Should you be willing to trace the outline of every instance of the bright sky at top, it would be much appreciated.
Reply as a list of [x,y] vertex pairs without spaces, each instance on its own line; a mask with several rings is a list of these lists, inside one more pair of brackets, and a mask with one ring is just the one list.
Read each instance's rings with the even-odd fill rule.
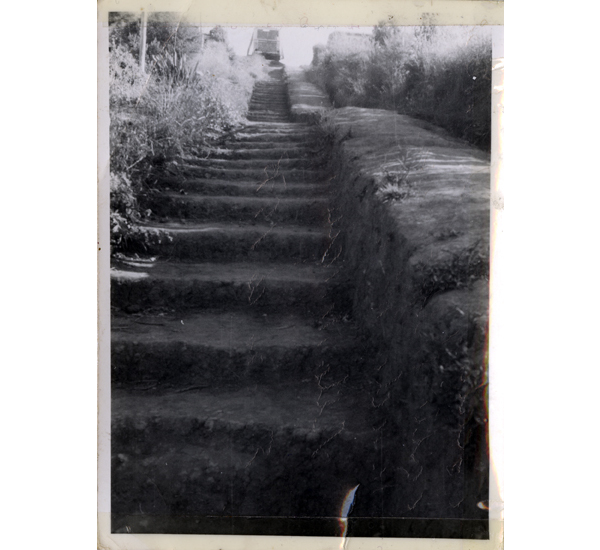
[[[313,57],[313,46],[317,44],[325,44],[331,32],[338,30],[346,32],[356,32],[370,35],[373,27],[284,27],[280,29],[280,42],[284,55],[283,64],[292,67],[297,67],[310,64]],[[253,27],[225,27],[228,42],[237,55],[246,55],[252,37]]]
[[[290,67],[297,67],[310,64],[313,57],[313,46],[317,44],[326,44],[329,36],[332,32],[339,31],[368,35],[372,36],[373,26],[363,27],[272,27],[280,29],[280,43],[284,54],[283,63]],[[458,46],[465,45],[475,37],[490,36],[491,27],[483,26],[479,27],[442,27],[437,30],[439,40],[436,47],[441,50],[450,50]],[[237,55],[242,56],[247,54],[254,27],[225,27],[228,43]],[[411,28],[406,28],[406,32],[412,32]],[[204,32],[210,30],[205,28]]]

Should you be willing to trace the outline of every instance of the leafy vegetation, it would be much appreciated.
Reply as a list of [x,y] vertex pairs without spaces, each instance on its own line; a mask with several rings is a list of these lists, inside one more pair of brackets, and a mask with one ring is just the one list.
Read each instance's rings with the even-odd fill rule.
[[381,24],[374,28],[371,36],[333,32],[326,46],[315,46],[313,60],[307,72],[310,79],[326,91],[335,107],[354,106],[389,109],[426,120],[444,128],[456,136],[489,151],[490,145],[491,117],[491,36],[487,29],[444,28],[428,26],[414,28],[390,26]]
[[450,290],[468,288],[476,281],[482,279],[489,280],[489,258],[479,241],[471,246],[453,254],[450,260],[442,264],[427,268],[421,266],[423,273],[421,290],[425,303],[438,293],[445,292]]
[[182,25],[172,14],[154,14],[149,17],[147,31],[146,71],[142,72],[139,61],[140,21],[128,14],[112,14],[109,32],[111,202],[111,245],[114,253],[133,240],[145,242],[149,237],[142,223],[153,216],[149,200],[155,192],[152,186],[156,176],[178,157],[209,148],[214,140],[243,120],[255,80],[261,77],[263,71],[260,59],[253,57],[239,59],[228,49],[224,30],[215,28],[204,38],[200,28]]
[[463,419],[458,423],[468,431],[477,426],[482,426],[488,421],[486,408],[488,379],[488,359],[485,351],[487,347],[487,324],[472,314],[469,314],[464,322],[467,327],[458,330],[449,319],[445,328],[451,331],[452,337],[440,341],[439,332],[423,333],[421,357],[422,364],[436,368],[427,368],[427,384],[434,402],[440,407],[451,413],[454,417]]

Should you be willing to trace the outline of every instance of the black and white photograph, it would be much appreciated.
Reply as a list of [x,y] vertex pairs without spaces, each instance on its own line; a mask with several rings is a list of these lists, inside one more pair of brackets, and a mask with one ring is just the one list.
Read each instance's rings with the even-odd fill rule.
[[431,13],[417,26],[398,25],[392,16],[370,26],[233,26],[190,23],[182,12],[110,11],[107,22],[110,209],[105,224],[110,235],[110,303],[104,306],[110,319],[109,462],[110,533],[118,534],[233,535],[358,538],[490,539],[490,506],[497,489],[490,449],[489,343],[492,171],[493,39],[502,36],[502,26],[439,26]]

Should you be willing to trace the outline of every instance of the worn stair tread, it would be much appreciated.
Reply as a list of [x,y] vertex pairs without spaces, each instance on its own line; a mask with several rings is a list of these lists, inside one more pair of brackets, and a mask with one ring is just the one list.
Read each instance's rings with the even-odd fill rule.
[[[251,111],[247,115],[247,120],[252,121],[253,117],[271,114],[281,117],[281,122],[287,122],[290,120],[289,116],[290,116],[288,108],[282,106],[280,107],[276,105],[263,105],[259,106],[255,105],[251,106]],[[265,122],[271,122],[266,120]]]
[[309,140],[304,141],[300,140],[294,141],[282,141],[278,138],[274,138],[273,141],[266,140],[262,141],[234,141],[230,138],[222,142],[218,149],[221,151],[230,151],[234,152],[240,150],[245,151],[249,150],[254,151],[258,149],[266,150],[284,150],[287,152],[292,152],[297,149],[303,151],[314,147],[314,142]]
[[159,178],[158,183],[168,190],[175,188],[181,196],[181,191],[190,192],[197,192],[207,196],[275,196],[286,195],[291,197],[298,196],[305,197],[319,195],[324,195],[328,193],[328,187],[326,183],[303,182],[286,182],[273,180],[266,183],[253,181],[233,181],[218,179],[167,176]]
[[261,143],[268,143],[270,147],[279,147],[294,144],[307,144],[311,138],[310,134],[298,133],[284,133],[267,132],[259,133],[238,133],[235,138],[228,138],[227,145],[229,147],[239,144],[247,148],[251,143],[253,147],[262,147]]
[[145,278],[187,281],[192,280],[255,284],[265,280],[285,282],[297,282],[326,283],[338,269],[321,263],[314,262],[298,263],[262,263],[240,262],[226,263],[204,262],[180,262],[164,261],[156,258],[142,259],[114,260],[111,269],[111,279],[136,281]]
[[[359,481],[365,483],[363,459],[357,462],[351,458],[356,447],[373,448],[377,436],[363,411],[369,405],[352,396],[331,392],[325,395],[314,379],[302,385],[269,387],[254,385],[235,391],[194,390],[153,395],[151,400],[143,392],[113,391],[113,440],[112,473],[121,480],[136,480],[135,484],[116,487],[117,507],[132,514],[164,512],[164,494],[182,501],[186,510],[200,515],[291,516],[334,516],[349,489]],[[333,488],[325,484],[333,475],[339,481]],[[374,464],[368,471],[378,472]]]
[[255,432],[272,432],[276,437],[294,436],[301,438],[325,432],[331,437],[336,433],[343,437],[355,437],[353,432],[364,433],[372,432],[372,428],[366,420],[364,414],[357,414],[354,408],[357,395],[350,395],[344,400],[339,400],[336,386],[324,392],[317,379],[309,379],[304,382],[286,386],[262,386],[258,384],[235,390],[204,388],[155,393],[117,389],[112,393],[113,411],[113,426],[122,422],[137,423],[142,430],[144,422],[153,421],[171,425],[178,431],[189,430],[189,426],[182,426],[181,423],[196,424],[200,421],[208,422],[213,421],[212,430],[234,431],[250,425]]
[[127,312],[155,311],[159,308],[170,310],[202,310],[219,307],[225,310],[258,310],[265,312],[295,311],[303,314],[321,316],[335,308],[336,300],[346,291],[346,287],[337,268],[317,262],[298,263],[250,262],[229,262],[223,263],[166,261],[151,257],[114,260],[111,269],[111,296],[116,307]]
[[214,168],[225,168],[237,170],[246,169],[254,170],[265,168],[272,170],[276,168],[287,169],[310,169],[311,163],[311,159],[306,156],[303,157],[291,158],[284,156],[280,158],[262,158],[258,155],[244,159],[240,158],[212,158],[182,157],[181,161],[186,164],[190,164],[201,167]]
[[302,135],[306,137],[314,135],[315,131],[311,126],[300,127],[294,127],[294,123],[282,122],[269,122],[249,121],[236,132],[236,136],[242,136],[246,135],[251,136],[258,135],[289,136],[298,136]]
[[289,106],[286,102],[270,101],[265,101],[265,102],[253,100],[250,103],[250,109],[247,116],[265,111],[277,113],[285,114],[289,116]]
[[299,208],[309,206],[322,206],[328,204],[328,199],[325,197],[270,197],[219,195],[212,195],[208,196],[203,194],[190,192],[183,195],[175,191],[167,191],[163,194],[168,198],[203,203],[210,205],[222,205],[234,208],[246,207],[247,208],[255,207],[262,208],[283,208],[288,209]]
[[257,224],[237,222],[212,222],[178,221],[170,220],[163,223],[150,223],[139,227],[144,230],[158,234],[164,232],[166,233],[187,235],[192,234],[221,234],[225,236],[255,237],[259,238],[271,234],[279,234],[283,236],[291,236],[295,235],[312,237],[316,235],[320,235],[325,234],[326,230],[320,227],[306,226],[286,223],[284,224]]
[[261,314],[256,312],[240,311],[208,311],[200,312],[184,312],[157,314],[144,313],[132,315],[113,312],[112,321],[112,336],[113,344],[130,341],[145,343],[158,342],[178,342],[193,345],[201,345],[215,349],[243,351],[254,350],[258,348],[283,348],[300,349],[304,347],[324,347],[338,349],[348,348],[355,344],[356,334],[351,324],[333,322],[316,325],[312,318],[293,313],[279,314]]
[[303,147],[283,148],[279,147],[265,148],[238,148],[234,149],[226,148],[219,148],[215,150],[211,150],[209,156],[204,160],[216,159],[231,160],[254,159],[263,159],[269,161],[273,161],[273,159],[302,160],[314,155],[314,145],[311,147]]
[[252,196],[206,196],[202,194],[194,193],[181,194],[173,191],[168,191],[155,199],[152,210],[155,215],[161,218],[182,217],[189,220],[249,222],[250,223],[289,223],[302,224],[307,225],[320,224],[327,213],[328,199],[321,197],[272,197],[264,196],[260,197]]
[[210,179],[211,176],[222,178],[243,179],[262,181],[267,182],[274,178],[285,178],[290,181],[301,181],[307,179],[317,180],[321,177],[320,171],[314,169],[304,168],[297,168],[279,167],[275,165],[270,165],[263,168],[230,168],[210,166],[199,166],[184,163],[180,165],[181,171],[185,174],[198,174]]
[[[313,136],[314,131],[309,129],[303,130],[296,130],[291,128],[281,127],[268,127],[266,122],[258,123],[262,126],[253,128],[247,127],[237,132],[234,139],[237,141],[244,141],[249,142],[263,140],[270,140],[276,143],[280,141],[284,142],[286,139],[292,141],[308,141]],[[279,123],[271,122],[272,125],[278,124],[282,125],[285,123]]]
[[239,127],[238,132],[256,132],[263,133],[267,132],[288,133],[314,133],[314,127],[308,124],[297,123],[289,121],[287,122],[265,122],[249,121]]
[[126,251],[174,258],[194,260],[239,261],[249,261],[307,259],[320,260],[327,252],[330,246],[329,232],[323,220],[322,225],[313,224],[302,225],[276,222],[268,223],[248,221],[244,223],[239,220],[224,222],[197,223],[175,222],[171,220],[164,223],[150,224],[140,227],[145,236],[144,241],[129,242]]
[[[199,193],[187,193],[183,195],[181,193],[173,191],[166,191],[164,194],[169,197],[195,201],[203,201],[213,203],[224,202],[233,206],[237,204],[263,206],[262,207],[279,205],[289,207],[322,204],[327,204],[328,200],[324,197],[284,197],[278,198],[249,196],[213,195],[209,196]],[[249,186],[254,184],[248,184]]]
[[262,121],[283,121],[288,119],[288,117],[279,116],[268,114],[270,115],[264,115],[256,114],[254,115],[248,115],[248,120],[253,121],[251,120]]
[[261,118],[264,116],[268,116],[272,115],[274,117],[274,121],[278,121],[285,122],[289,121],[289,115],[286,111],[280,110],[276,110],[270,107],[266,107],[261,109],[254,109],[247,114],[247,119],[252,121],[254,116],[254,120],[265,120],[265,122],[270,121]]

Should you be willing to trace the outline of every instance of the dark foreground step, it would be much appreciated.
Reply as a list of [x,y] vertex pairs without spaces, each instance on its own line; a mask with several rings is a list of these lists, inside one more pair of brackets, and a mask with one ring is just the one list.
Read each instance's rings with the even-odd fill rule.
[[156,183],[165,190],[173,190],[181,194],[186,193],[198,193],[210,196],[237,196],[260,197],[313,197],[327,194],[328,188],[327,183],[290,183],[279,180],[272,180],[266,183],[262,182],[242,182],[211,179],[178,177],[174,176],[162,176]]
[[294,311],[321,316],[332,310],[332,305],[337,304],[335,311],[343,311],[344,299],[348,294],[348,287],[340,278],[335,268],[318,263],[303,264],[261,263],[197,263],[165,262],[151,258],[114,260],[111,272],[111,305],[125,312],[139,312],[155,308],[166,308],[180,310],[206,308],[223,308],[254,309],[269,312]]
[[207,384],[222,387],[246,387],[252,383],[280,384],[287,381],[310,380],[323,374],[328,384],[360,371],[358,365],[364,360],[358,340],[352,325],[335,318],[325,317],[318,319],[292,313],[276,314],[233,310],[229,312],[207,310],[201,313],[188,312],[145,314],[126,314],[113,312],[112,321],[111,367],[113,385],[144,389],[173,387],[183,389]]
[[[376,478],[381,470],[375,441],[376,434],[367,421],[369,403],[345,396],[341,400],[333,391],[325,395],[314,381],[301,386],[251,387],[235,391],[195,391],[155,395],[117,391],[113,392],[112,450],[113,516],[117,521],[112,530],[124,529],[130,515],[139,518],[147,514],[192,514],[200,516],[228,516],[336,517],[349,490],[356,486],[367,487],[371,478]],[[364,489],[360,499],[372,498]]]
[[183,195],[177,192],[170,192],[155,198],[152,209],[156,216],[169,218],[205,221],[221,221],[267,223],[273,222],[280,223],[288,223],[303,225],[320,224],[327,219],[328,203],[327,198],[294,198],[260,197],[204,196],[200,194],[189,194]]
[[[248,387],[236,389],[199,388],[180,391],[158,389],[154,391],[115,389],[113,395],[112,436],[113,442],[125,444],[133,438],[141,445],[152,443],[158,438],[162,443],[174,445],[181,438],[203,442],[210,433],[235,435],[244,429],[254,445],[262,444],[266,447],[273,437],[285,437],[288,442],[323,443],[337,434],[342,440],[370,430],[365,417],[366,410],[361,414],[348,406],[358,404],[357,395],[349,392],[345,382],[323,391],[317,378],[293,384],[252,385]],[[244,450],[246,441],[241,441],[237,444],[238,450]],[[366,409],[372,406],[365,400]],[[343,394],[345,403],[339,399]]]
[[211,261],[253,261],[276,260],[282,261],[309,260],[321,260],[328,250],[330,243],[326,228],[321,229],[308,227],[268,225],[247,225],[228,223],[189,224],[181,223],[169,223],[143,227],[147,234],[147,240],[131,242],[128,246],[128,251],[146,253],[164,258],[172,258]]

